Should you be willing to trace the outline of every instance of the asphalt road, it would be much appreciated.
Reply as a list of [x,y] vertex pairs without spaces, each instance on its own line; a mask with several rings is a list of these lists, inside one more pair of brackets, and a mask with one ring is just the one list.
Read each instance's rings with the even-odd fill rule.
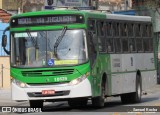
[[[48,102],[44,103],[44,109],[42,113],[22,113],[25,114],[30,114],[40,115],[49,114],[62,115],[66,114],[67,115],[78,114],[94,115],[92,114],[98,115],[96,114],[105,115],[129,115],[127,114],[136,115],[141,115],[141,113],[145,115],[152,115],[150,114],[159,115],[160,113],[160,85],[155,86],[157,87],[151,89],[146,92],[148,93],[142,96],[142,101],[141,103],[133,104],[122,104],[120,98],[120,97],[108,97],[104,108],[98,109],[93,108],[91,101],[89,101],[87,106],[85,107],[76,107],[72,108],[68,106],[67,102]],[[11,101],[11,99],[6,100],[11,97],[9,95],[10,92],[8,90],[8,93],[0,96],[0,106],[13,106],[22,107],[29,106],[28,101],[23,102],[19,102]],[[18,113],[4,113],[2,114],[16,114]],[[149,114],[147,110],[149,110],[150,113]],[[138,111],[141,110],[142,112]],[[146,109],[145,110],[145,111],[142,110]],[[159,113],[157,112],[158,110],[159,112]],[[6,99],[3,99],[4,98]]]

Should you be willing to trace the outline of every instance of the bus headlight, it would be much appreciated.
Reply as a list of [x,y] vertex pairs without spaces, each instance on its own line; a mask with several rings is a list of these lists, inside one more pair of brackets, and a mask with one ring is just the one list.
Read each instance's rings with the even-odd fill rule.
[[14,83],[18,86],[22,88],[28,87],[27,86],[27,84],[15,79],[13,79],[13,83]]
[[76,85],[83,81],[84,80],[89,76],[89,72],[87,72],[87,73],[78,78],[75,79],[70,82],[69,81],[69,85]]

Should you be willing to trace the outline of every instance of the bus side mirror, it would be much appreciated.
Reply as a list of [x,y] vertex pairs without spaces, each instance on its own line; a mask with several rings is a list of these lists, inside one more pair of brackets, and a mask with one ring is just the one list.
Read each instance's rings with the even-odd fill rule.
[[4,34],[2,37],[2,47],[6,47],[7,43],[7,35]]

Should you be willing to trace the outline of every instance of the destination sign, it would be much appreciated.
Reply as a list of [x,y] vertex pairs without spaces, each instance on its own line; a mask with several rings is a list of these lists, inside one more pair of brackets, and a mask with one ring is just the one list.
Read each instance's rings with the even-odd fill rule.
[[63,24],[78,23],[83,23],[84,21],[83,16],[79,15],[48,15],[50,16],[46,15],[48,16],[43,16],[29,17],[25,17],[15,18],[11,20],[11,27],[16,27],[27,26],[42,25],[50,25],[59,24]]

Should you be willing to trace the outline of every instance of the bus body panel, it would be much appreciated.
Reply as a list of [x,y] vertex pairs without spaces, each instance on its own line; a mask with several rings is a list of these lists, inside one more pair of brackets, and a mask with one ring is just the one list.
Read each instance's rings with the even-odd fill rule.
[[137,71],[138,69],[141,73],[142,81],[142,90],[146,90],[146,89],[155,85],[156,83],[156,72],[154,64],[154,57],[153,53],[134,53],[132,54],[111,54],[111,59],[112,77],[112,95],[127,93],[131,92],[135,92],[136,87],[135,89]]
[[[74,86],[66,84],[52,85],[43,85],[35,86],[31,86],[27,88],[21,88],[14,83],[12,81],[12,99],[15,100],[38,100],[61,99],[77,98],[80,97],[90,97],[92,96],[91,85],[90,81],[87,79],[85,80],[79,84],[78,85],[74,85]],[[65,92],[67,93],[65,96],[65,94],[58,96],[46,96],[41,94],[42,92],[42,90],[55,90],[55,92]],[[31,93],[30,95],[34,95],[36,93],[40,94],[41,96],[37,97],[39,96],[36,97],[36,95],[32,97],[33,96],[29,96],[29,94],[27,93]]]

